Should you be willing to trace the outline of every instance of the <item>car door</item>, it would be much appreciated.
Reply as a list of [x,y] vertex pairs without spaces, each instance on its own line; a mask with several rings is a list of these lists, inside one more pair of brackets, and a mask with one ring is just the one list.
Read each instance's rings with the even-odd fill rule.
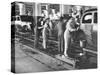
[[[94,15],[94,12],[93,11],[92,12],[90,11],[90,12],[86,12],[86,13],[84,13],[84,15],[82,16],[82,19],[81,19],[81,29],[83,29],[83,31],[85,32],[86,35],[87,45],[86,48],[92,49],[92,50],[97,50],[97,25],[94,23],[94,18],[95,18],[95,22],[96,22],[96,14]],[[94,17],[95,16],[95,17]]]
[[92,40],[95,48],[96,47],[97,49],[97,32],[98,28],[97,23],[97,12],[96,10],[93,14],[93,25],[92,36]]

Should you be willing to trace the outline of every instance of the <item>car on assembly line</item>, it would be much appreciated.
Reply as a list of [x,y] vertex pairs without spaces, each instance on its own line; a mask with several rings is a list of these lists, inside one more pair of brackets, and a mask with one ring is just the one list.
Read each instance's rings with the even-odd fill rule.
[[15,25],[15,27],[16,31],[27,30],[31,30],[31,26],[33,25],[34,20],[32,16],[24,15],[15,15],[17,16],[12,16],[11,21],[11,25]]
[[98,22],[98,15],[97,8],[93,8],[95,9],[89,9],[84,12],[81,18],[80,25],[81,23],[80,27],[85,33],[87,42],[85,50],[89,51],[93,53],[97,53],[97,36],[98,32],[97,34],[98,30],[98,24],[97,26]]

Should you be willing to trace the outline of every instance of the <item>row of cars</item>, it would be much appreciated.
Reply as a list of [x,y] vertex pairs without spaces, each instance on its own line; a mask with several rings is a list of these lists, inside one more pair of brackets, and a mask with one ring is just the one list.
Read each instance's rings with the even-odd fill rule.
[[[98,29],[97,24],[97,16],[98,12],[97,14],[97,9],[88,9],[90,10],[86,10],[83,14],[80,21],[80,28],[85,32],[87,40],[87,44],[86,48],[89,50],[97,51],[97,29],[98,31],[97,27]],[[33,16],[21,15],[19,16],[12,16],[11,21],[11,25],[15,25],[16,32],[17,31],[22,31],[22,30],[26,31],[31,30],[33,24],[35,20],[34,20]]]

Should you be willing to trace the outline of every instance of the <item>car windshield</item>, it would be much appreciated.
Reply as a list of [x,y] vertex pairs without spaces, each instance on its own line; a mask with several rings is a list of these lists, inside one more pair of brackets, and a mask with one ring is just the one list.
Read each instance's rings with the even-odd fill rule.
[[87,13],[83,16],[82,23],[92,23],[92,13]]

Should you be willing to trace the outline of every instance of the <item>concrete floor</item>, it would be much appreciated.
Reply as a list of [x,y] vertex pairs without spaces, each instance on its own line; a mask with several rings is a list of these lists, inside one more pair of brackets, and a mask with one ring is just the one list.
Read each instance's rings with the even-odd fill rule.
[[52,57],[37,50],[24,45],[22,43],[16,42],[15,43],[15,73],[23,73],[38,72],[44,72],[53,71],[68,70],[67,68],[72,68],[70,66],[66,64],[62,64],[62,62]]
[[[72,70],[74,69],[67,64],[65,64],[60,61],[59,61],[56,59],[52,57],[47,54],[45,54],[40,51],[33,48],[29,46],[24,44],[25,43],[20,43],[19,41],[15,41],[15,54],[14,56],[12,52],[13,57],[15,57],[15,73],[25,73],[38,72],[42,72],[55,71],[68,70],[68,69]],[[29,42],[26,42],[26,40],[22,40],[28,44],[29,43],[31,45],[33,45]],[[18,40],[18,39],[19,38],[15,39]],[[94,60],[92,59],[91,59],[92,61]],[[13,63],[14,65],[14,62]]]
[[39,62],[27,55],[21,50],[20,43],[17,43],[15,46],[15,72],[18,73],[22,73],[35,72],[39,72],[50,71],[53,69],[46,67],[48,66],[46,66]]

